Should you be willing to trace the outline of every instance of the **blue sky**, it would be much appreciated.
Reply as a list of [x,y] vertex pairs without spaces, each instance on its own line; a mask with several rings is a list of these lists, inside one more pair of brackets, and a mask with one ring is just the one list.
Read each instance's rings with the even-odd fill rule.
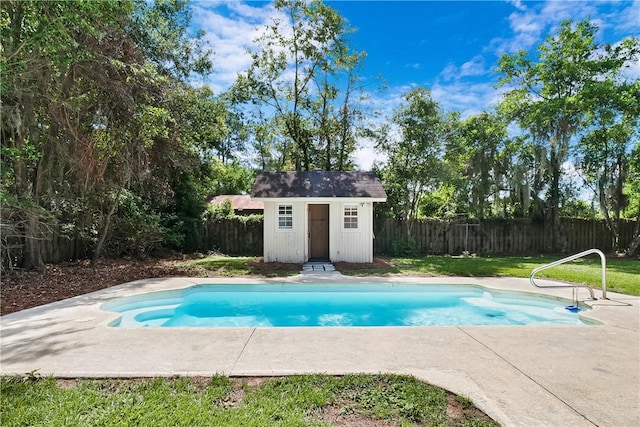
[[[371,85],[371,104],[388,116],[401,100],[401,95],[416,86],[424,86],[431,90],[433,98],[445,109],[460,111],[464,117],[492,108],[500,99],[500,92],[494,88],[499,75],[492,71],[501,55],[523,49],[531,52],[566,19],[579,20],[589,18],[600,27],[599,42],[615,43],[632,35],[640,35],[640,1],[517,1],[325,1],[344,17],[357,31],[351,35],[351,47],[368,52],[360,75],[373,83],[378,76],[383,76],[387,88],[383,91],[374,91],[375,83]],[[250,61],[246,51],[275,13],[271,2],[257,1],[193,1],[195,24],[204,29],[215,53],[213,59],[216,71],[207,81],[218,93],[227,89],[233,82],[237,73],[247,69]],[[362,141],[355,158],[362,169],[368,169],[374,159],[380,159],[367,141]],[[640,78],[640,68],[637,64],[628,74],[631,78]]]

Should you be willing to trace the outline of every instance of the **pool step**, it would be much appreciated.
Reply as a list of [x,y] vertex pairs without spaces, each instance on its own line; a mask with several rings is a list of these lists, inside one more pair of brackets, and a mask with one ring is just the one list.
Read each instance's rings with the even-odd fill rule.
[[302,267],[301,273],[314,272],[331,272],[336,270],[333,264],[329,262],[306,262]]

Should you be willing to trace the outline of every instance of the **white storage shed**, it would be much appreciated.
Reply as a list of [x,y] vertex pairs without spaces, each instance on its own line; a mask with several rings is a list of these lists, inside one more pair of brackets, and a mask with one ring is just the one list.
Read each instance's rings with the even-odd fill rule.
[[374,172],[309,171],[307,172],[263,172],[257,176],[251,196],[252,200],[264,202],[264,262],[303,263],[309,261],[342,261],[358,263],[373,263],[373,203],[386,201],[386,193]]

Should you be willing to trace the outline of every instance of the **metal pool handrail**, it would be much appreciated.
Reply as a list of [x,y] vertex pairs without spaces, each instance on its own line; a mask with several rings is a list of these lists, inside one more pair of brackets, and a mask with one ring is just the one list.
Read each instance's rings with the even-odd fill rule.
[[607,299],[606,292],[606,258],[603,252],[598,249],[590,249],[584,251],[536,268],[531,273],[529,277],[531,285],[540,288],[585,288],[590,292],[591,299],[596,300],[593,289],[589,286],[585,285],[559,285],[541,286],[535,283],[534,279],[534,275],[540,271],[549,268],[595,253],[599,255],[601,259],[602,275],[602,299]]

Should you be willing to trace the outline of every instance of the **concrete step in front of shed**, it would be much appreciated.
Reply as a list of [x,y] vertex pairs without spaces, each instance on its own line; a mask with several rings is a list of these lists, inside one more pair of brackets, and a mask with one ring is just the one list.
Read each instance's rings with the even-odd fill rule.
[[302,267],[301,273],[310,272],[327,272],[336,271],[332,263],[324,262],[306,262]]

